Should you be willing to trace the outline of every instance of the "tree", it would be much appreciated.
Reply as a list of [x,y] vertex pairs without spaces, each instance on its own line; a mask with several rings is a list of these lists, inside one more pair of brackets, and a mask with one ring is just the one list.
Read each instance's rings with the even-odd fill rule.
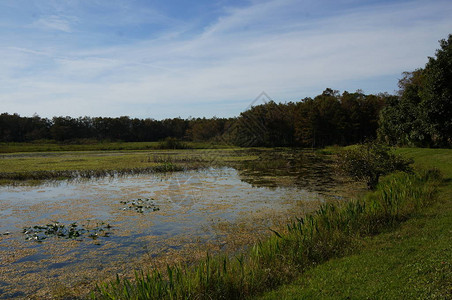
[[404,72],[403,77],[399,82],[399,99],[391,102],[381,113],[380,120],[379,138],[392,144],[439,147],[452,146],[452,34],[446,39],[440,41],[441,48],[436,51],[436,57],[430,57],[424,69],[419,69],[412,72]]
[[190,121],[189,128],[186,132],[186,138],[195,141],[207,141],[211,140],[215,138],[219,138],[224,131],[224,126],[226,122],[226,119],[214,117],[210,119],[203,118],[191,119]]
[[328,145],[341,143],[342,131],[342,126],[338,125],[341,124],[344,116],[339,99],[339,93],[338,91],[327,88],[322,94],[317,96],[313,99],[309,98],[305,98],[302,102],[299,103],[295,117],[295,135],[298,142],[301,146],[316,147],[322,147]]
[[248,111],[242,112],[233,126],[232,130],[233,134],[232,139],[234,144],[241,146],[251,147],[258,146],[272,147],[279,146],[292,146],[293,142],[293,118],[290,109],[294,110],[292,104],[276,104],[273,100],[267,103],[251,107]]
[[391,97],[387,102],[386,107],[382,110],[379,123],[378,135],[381,140],[389,144],[394,145],[427,146],[431,143],[430,134],[426,131],[427,126],[423,111],[420,106],[422,100],[420,95],[424,84],[423,73],[424,69],[418,69],[412,72],[404,72],[402,79],[399,80],[399,97]]
[[390,152],[388,147],[382,144],[371,142],[368,143],[357,145],[350,149],[344,151],[339,157],[339,167],[346,175],[351,176],[357,180],[366,182],[369,189],[375,189],[381,176],[388,174],[395,171],[412,172],[410,165],[413,161],[407,160]]
[[431,136],[435,146],[447,146],[452,144],[452,34],[450,34],[447,39],[440,40],[440,48],[436,52],[436,57],[430,57],[423,74],[425,81],[424,87],[421,93],[422,102],[421,107],[425,114],[425,119],[428,126],[427,129]]
[[375,138],[378,127],[378,121],[380,112],[384,106],[389,95],[382,94],[376,95],[366,95],[361,91],[359,90],[353,93],[344,92],[340,98],[341,105],[343,112],[344,119],[338,125],[341,129],[342,135],[342,140],[341,144],[348,144],[361,143],[367,140]]

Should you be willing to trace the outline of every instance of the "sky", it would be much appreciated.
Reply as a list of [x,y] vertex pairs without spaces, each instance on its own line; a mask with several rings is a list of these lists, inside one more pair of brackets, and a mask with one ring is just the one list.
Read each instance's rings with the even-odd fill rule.
[[169,0],[0,0],[0,112],[17,113],[23,116],[38,115],[42,117],[65,116],[124,116],[159,119],[178,117],[232,117],[241,114],[263,91],[276,102],[295,101],[320,94],[327,88],[352,92],[361,89],[365,94],[385,92],[395,93],[402,72],[421,68],[439,47],[438,40],[445,38],[452,32],[452,0],[359,1],[355,0],[267,0],[255,1],[199,0],[195,1]]

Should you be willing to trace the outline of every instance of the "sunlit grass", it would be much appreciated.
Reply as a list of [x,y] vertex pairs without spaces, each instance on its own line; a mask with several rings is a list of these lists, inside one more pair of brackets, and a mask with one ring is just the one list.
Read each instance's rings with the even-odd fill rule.
[[227,149],[204,149],[129,151],[82,151],[17,153],[0,155],[0,184],[10,184],[14,180],[29,180],[62,179],[80,176],[85,177],[99,177],[103,174],[126,173],[134,173],[158,171],[172,171],[205,167],[216,164],[223,165],[227,162],[239,162],[245,160],[255,160],[258,156],[246,153],[246,149],[229,148]]
[[396,148],[396,153],[400,154],[406,157],[414,159],[417,166],[426,168],[429,167],[434,167],[439,169],[443,173],[446,178],[452,178],[452,149],[440,149],[418,148]]

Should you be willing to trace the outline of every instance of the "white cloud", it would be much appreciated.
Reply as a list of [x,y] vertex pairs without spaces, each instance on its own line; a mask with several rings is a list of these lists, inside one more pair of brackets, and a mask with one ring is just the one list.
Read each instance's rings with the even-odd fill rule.
[[[393,76],[422,66],[438,46],[437,40],[446,37],[452,27],[452,5],[445,1],[420,1],[384,5],[350,10],[345,14],[310,20],[297,17],[299,12],[308,11],[310,3],[300,8],[300,0],[258,2],[250,7],[232,10],[197,36],[185,37],[170,32],[155,39],[119,46],[69,49],[57,44],[42,51],[38,48],[20,50],[20,55],[9,49],[8,54],[12,61],[18,61],[22,57],[21,63],[1,63],[0,75],[7,87],[0,87],[0,110],[30,114],[37,112],[43,116],[60,115],[123,115],[142,116],[152,107],[160,105],[167,107],[173,106],[175,111],[170,116],[184,115],[191,103],[211,105],[229,100],[234,101],[251,100],[263,90],[278,100],[294,100],[319,93],[325,88],[347,89],[354,88],[354,83],[367,80],[364,92],[393,91],[370,80],[383,76]],[[48,23],[41,22],[41,26],[67,32],[71,30],[71,22],[64,23],[65,19],[47,18]],[[211,115],[221,115],[213,108]],[[0,55],[7,53],[6,49],[0,49]],[[28,70],[19,74],[16,69]]]
[[73,32],[72,25],[77,22],[77,18],[73,17],[65,16],[52,15],[50,16],[42,17],[33,23],[33,26],[40,29],[60,31],[68,33]]

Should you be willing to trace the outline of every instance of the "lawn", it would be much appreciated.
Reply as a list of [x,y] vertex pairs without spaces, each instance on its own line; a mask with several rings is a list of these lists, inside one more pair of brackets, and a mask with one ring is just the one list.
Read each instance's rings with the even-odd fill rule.
[[265,294],[256,299],[452,299],[452,149],[413,149],[404,148],[396,151],[404,156],[414,158],[416,167],[435,167],[441,170],[445,178],[445,182],[440,189],[437,203],[416,215],[393,230],[371,237],[366,238],[361,241],[354,254],[334,259],[319,265],[305,273],[292,283]]

